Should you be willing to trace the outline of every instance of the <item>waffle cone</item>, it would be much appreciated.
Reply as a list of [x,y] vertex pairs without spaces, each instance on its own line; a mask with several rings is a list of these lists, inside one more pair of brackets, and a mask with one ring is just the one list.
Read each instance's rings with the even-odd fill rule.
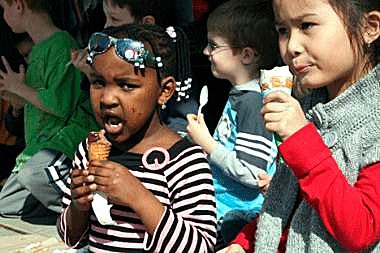
[[88,143],[89,159],[92,160],[108,160],[109,155],[111,148],[111,143],[107,140],[105,136],[104,137],[105,132],[106,131],[102,130],[98,132],[90,132],[88,136]]
[[108,160],[109,155],[111,148],[110,146],[102,143],[91,143],[89,147],[89,152],[90,160]]

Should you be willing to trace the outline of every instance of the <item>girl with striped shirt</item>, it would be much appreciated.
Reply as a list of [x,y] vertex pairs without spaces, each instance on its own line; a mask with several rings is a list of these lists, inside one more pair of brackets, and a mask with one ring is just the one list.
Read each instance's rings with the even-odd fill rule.
[[[153,25],[130,25],[125,27],[109,28],[100,33],[96,33],[91,36],[88,47],[89,53],[88,61],[95,73],[92,78],[90,93],[95,116],[99,124],[105,129],[107,138],[112,144],[109,160],[104,161],[88,160],[88,139],[80,144],[76,153],[70,178],[70,190],[63,196],[64,207],[57,224],[58,232],[67,245],[75,248],[88,244],[90,252],[213,252],[216,239],[216,215],[213,183],[209,165],[201,147],[190,143],[163,124],[160,119],[160,111],[174,93],[176,84],[173,75],[176,58],[171,39],[160,27]],[[110,214],[114,224],[101,225],[91,206],[96,191],[104,193],[111,205]]]

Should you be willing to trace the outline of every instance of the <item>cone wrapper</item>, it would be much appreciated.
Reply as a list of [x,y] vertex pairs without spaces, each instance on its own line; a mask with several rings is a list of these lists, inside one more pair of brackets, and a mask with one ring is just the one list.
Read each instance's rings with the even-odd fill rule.
[[[260,86],[262,94],[262,98],[263,97],[272,92],[279,91],[283,92],[289,95],[291,95],[292,90],[293,86],[293,76],[290,71],[288,66],[282,66],[280,67],[276,67],[270,70],[260,70]],[[274,137],[276,145],[279,146],[282,142],[282,138],[275,132]],[[280,164],[284,164],[284,160],[279,152],[277,158]]]
[[[108,160],[111,147],[111,143],[106,139],[105,134],[105,130],[102,130],[98,132],[90,132],[88,135],[88,145],[89,157],[90,161],[95,160]],[[95,192],[92,203],[92,207],[97,218],[99,222],[103,225],[115,225],[116,223],[111,216],[111,210],[112,204],[108,204],[108,199],[106,194],[102,192]]]
[[293,76],[291,72],[290,71],[288,66],[282,66],[280,67],[276,67],[270,70],[260,70],[260,87],[262,92],[262,96],[264,97],[271,92],[276,91],[281,91],[286,93],[290,95],[292,90],[293,84]]
[[111,208],[113,205],[108,203],[108,199],[105,193],[101,192],[96,192],[94,195],[92,203],[92,207],[96,217],[100,224],[105,225],[116,225],[117,223],[112,219],[111,214]]

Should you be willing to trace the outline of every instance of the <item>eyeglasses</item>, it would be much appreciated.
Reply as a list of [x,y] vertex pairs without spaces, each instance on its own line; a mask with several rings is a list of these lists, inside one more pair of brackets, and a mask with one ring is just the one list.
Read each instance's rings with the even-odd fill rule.
[[236,48],[238,47],[234,47],[229,45],[218,45],[215,43],[211,41],[208,41],[205,47],[205,48],[209,54],[211,54],[216,50],[219,48]]
[[110,47],[114,46],[117,55],[122,59],[128,62],[132,62],[135,67],[145,68],[145,64],[149,67],[162,67],[161,57],[155,57],[152,53],[145,49],[144,45],[142,42],[124,38],[119,39],[100,32],[96,32],[90,37],[88,45],[88,54],[87,61],[89,64],[93,64],[95,56],[99,54],[105,53]]

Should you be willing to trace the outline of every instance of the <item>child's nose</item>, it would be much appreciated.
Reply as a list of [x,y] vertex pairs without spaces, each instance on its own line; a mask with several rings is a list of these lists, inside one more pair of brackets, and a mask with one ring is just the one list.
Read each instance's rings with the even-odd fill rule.
[[210,54],[210,51],[208,46],[206,45],[203,49],[203,54],[207,56],[211,55]]
[[119,103],[118,97],[117,96],[117,92],[114,88],[109,86],[105,86],[102,97],[101,98],[101,103],[103,107],[104,108],[108,108],[117,106]]
[[286,48],[288,53],[289,54],[293,57],[295,57],[302,53],[303,49],[303,45],[302,43],[301,36],[295,32],[294,32],[290,34],[288,39]]

